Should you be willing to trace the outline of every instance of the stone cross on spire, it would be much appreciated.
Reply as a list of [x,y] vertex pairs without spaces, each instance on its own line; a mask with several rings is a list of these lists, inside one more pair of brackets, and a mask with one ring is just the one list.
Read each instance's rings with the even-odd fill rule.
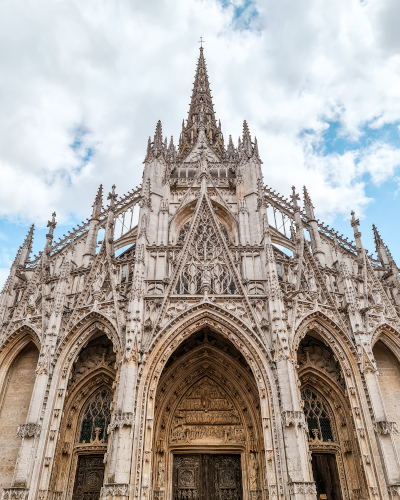
[[49,232],[50,233],[46,234],[46,238],[52,240],[53,238],[53,236],[54,230],[57,224],[55,221],[56,214],[57,213],[53,212],[52,217],[52,221],[48,221],[47,227],[49,227]]

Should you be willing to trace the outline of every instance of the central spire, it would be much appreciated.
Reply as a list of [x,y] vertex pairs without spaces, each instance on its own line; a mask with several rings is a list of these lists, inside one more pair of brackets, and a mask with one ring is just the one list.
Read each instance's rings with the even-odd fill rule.
[[195,144],[198,136],[199,128],[204,127],[208,143],[211,148],[219,157],[223,158],[225,154],[220,122],[217,126],[215,117],[204,54],[204,49],[200,46],[200,55],[198,60],[187,123],[182,125],[182,131],[179,143],[179,155],[181,160],[185,158],[190,152]]

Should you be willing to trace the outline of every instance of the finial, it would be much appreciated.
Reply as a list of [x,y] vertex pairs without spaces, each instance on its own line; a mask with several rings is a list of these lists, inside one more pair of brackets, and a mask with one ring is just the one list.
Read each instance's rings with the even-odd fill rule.
[[300,198],[298,194],[296,194],[295,190],[295,186],[292,186],[292,195],[290,195],[291,200],[292,198],[293,208],[294,206],[295,210],[300,208],[299,207],[297,201],[301,199]]
[[116,186],[114,184],[112,187],[112,192],[110,193],[109,194],[107,199],[110,200],[110,207],[113,208],[114,208],[115,204],[115,200],[116,200],[118,195],[116,193],[115,195],[115,190]]
[[98,191],[95,198],[94,205],[93,203],[92,219],[97,219],[97,218],[100,214],[102,210],[103,187],[101,183],[100,184]]
[[361,233],[358,228],[360,224],[360,220],[355,218],[355,213],[352,209],[351,214],[352,218],[351,219],[351,226],[353,227],[354,235],[356,243],[357,250],[361,250],[363,247],[361,239]]
[[53,236],[54,230],[57,224],[55,221],[56,214],[57,213],[53,212],[52,217],[52,221],[48,221],[47,227],[49,227],[49,232],[50,233],[46,234],[46,238],[52,240],[53,238]]
[[205,39],[204,41],[201,35],[199,42],[200,44],[200,50],[201,50],[203,49],[202,44],[205,43]]

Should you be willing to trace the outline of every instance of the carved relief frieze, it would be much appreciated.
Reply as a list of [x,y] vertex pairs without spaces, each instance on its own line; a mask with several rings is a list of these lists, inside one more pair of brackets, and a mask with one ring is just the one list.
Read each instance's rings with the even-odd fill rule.
[[41,429],[41,424],[28,423],[26,424],[22,424],[18,426],[17,430],[16,437],[23,437],[21,438],[30,437],[36,437],[40,435]]

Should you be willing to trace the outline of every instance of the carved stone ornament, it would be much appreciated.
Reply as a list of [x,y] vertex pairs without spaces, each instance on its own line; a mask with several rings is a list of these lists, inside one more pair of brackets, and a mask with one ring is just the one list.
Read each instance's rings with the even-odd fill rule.
[[17,430],[16,437],[20,437],[24,438],[27,437],[39,436],[41,431],[41,425],[39,424],[28,423],[26,424],[22,424],[18,426]]
[[222,442],[232,442],[243,443],[245,440],[245,430],[239,414],[232,402],[228,397],[224,390],[208,377],[204,377],[188,390],[175,412],[171,426],[170,443],[197,443],[213,441]]
[[13,487],[9,488],[5,488],[3,491],[2,496],[2,500],[25,500],[28,498],[29,490],[28,488],[18,487]]
[[285,427],[287,427],[291,425],[295,426],[296,430],[299,427],[304,429],[306,428],[306,424],[304,415],[303,411],[283,411],[282,414],[282,419]]
[[109,424],[107,432],[108,434],[116,428],[120,428],[124,426],[132,426],[133,420],[133,413],[127,412],[123,412],[120,410],[118,410],[112,416],[110,424]]
[[124,497],[128,495],[128,484],[112,483],[107,483],[101,488],[100,497],[100,498],[105,500],[109,498],[109,497],[114,498],[114,497],[120,495],[118,496]]
[[376,433],[381,434],[391,434],[400,435],[396,422],[378,421],[373,423],[374,429]]
[[289,493],[292,494],[308,494],[308,493],[316,495],[317,491],[316,490],[316,486],[314,482],[291,482],[293,483],[289,483]]

